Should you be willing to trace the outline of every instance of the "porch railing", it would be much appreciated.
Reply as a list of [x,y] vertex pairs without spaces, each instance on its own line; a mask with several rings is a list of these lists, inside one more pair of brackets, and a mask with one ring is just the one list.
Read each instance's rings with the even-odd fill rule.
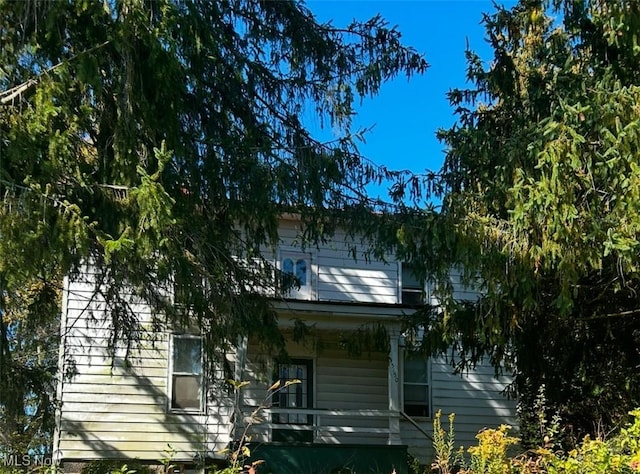
[[[308,408],[273,408],[260,409],[257,417],[261,420],[251,426],[250,432],[268,434],[274,430],[313,431],[313,437],[314,441],[323,439],[324,435],[332,433],[362,435],[386,435],[386,444],[400,444],[399,421],[400,413],[389,410],[367,409],[330,409]],[[309,416],[313,421],[307,424],[287,423],[278,423],[271,421],[276,414],[296,415]],[[248,417],[252,411],[245,407],[242,413]],[[347,424],[356,420],[360,426],[351,426]]]

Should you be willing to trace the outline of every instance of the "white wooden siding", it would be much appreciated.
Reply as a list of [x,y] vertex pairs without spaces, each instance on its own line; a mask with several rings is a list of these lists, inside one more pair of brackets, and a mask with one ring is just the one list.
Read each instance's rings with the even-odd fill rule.
[[[220,391],[212,393],[205,414],[170,412],[168,386],[169,338],[167,334],[153,334],[129,354],[130,365],[124,362],[126,350],[117,348],[113,362],[106,349],[111,334],[103,301],[93,297],[94,285],[88,271],[83,281],[68,283],[64,299],[62,372],[75,364],[76,376],[61,383],[58,392],[61,400],[55,444],[63,459],[134,458],[155,461],[164,457],[168,443],[176,450],[176,460],[189,461],[198,453],[205,451],[210,454],[226,446],[229,440],[232,405],[230,397]],[[351,258],[347,237],[339,233],[332,241],[308,250],[312,257],[312,280],[318,299],[328,304],[293,302],[290,308],[281,309],[283,328],[296,317],[331,331],[321,331],[326,350],[316,353],[306,347],[290,343],[287,349],[291,358],[313,359],[314,407],[323,410],[389,410],[388,354],[374,353],[351,359],[339,345],[338,329],[353,329],[366,322],[381,321],[397,329],[400,308],[392,306],[398,303],[398,264]],[[448,413],[455,412],[457,444],[472,445],[477,431],[486,426],[496,427],[502,423],[515,424],[515,405],[500,394],[509,380],[493,378],[493,369],[483,365],[465,376],[452,375],[450,367],[443,360],[433,360],[431,375],[432,411],[442,409],[444,423]],[[248,360],[243,379],[252,382],[243,392],[246,404],[255,406],[263,401],[272,377],[268,364],[274,356],[258,353],[257,345],[250,345],[247,354]],[[328,443],[387,444],[388,434],[371,434],[321,431],[315,441]],[[401,441],[424,462],[430,462],[431,442],[408,422],[401,420]],[[348,428],[387,429],[390,421],[384,417],[350,417],[341,421]],[[291,221],[283,226],[282,245],[290,249],[296,246],[297,230]],[[142,324],[148,324],[152,316],[147,306],[135,302],[135,308]],[[457,298],[473,299],[476,293],[461,286],[453,273]],[[419,421],[429,433],[432,429],[432,419]],[[262,438],[256,437],[253,441],[268,441],[268,431]],[[343,305],[348,302],[366,303],[362,305]],[[333,425],[342,423],[332,418]]]
[[[305,347],[290,342],[287,347],[287,352],[291,358],[313,359],[313,407],[322,410],[364,410],[388,410],[387,356],[379,353],[371,353],[358,358],[350,358],[345,351],[336,348],[337,340],[328,340],[324,342],[333,346],[317,354]],[[248,361],[244,379],[251,383],[244,391],[244,403],[248,406],[256,406],[263,402],[267,395],[266,389],[272,384],[272,367],[250,361],[258,358],[266,362],[265,355],[257,356],[257,346],[251,344],[247,353]],[[322,443],[386,444],[388,438],[387,434],[345,433],[329,432],[319,432],[315,441]],[[349,427],[388,428],[388,418],[384,417],[367,418],[357,417],[340,417],[321,414],[321,424],[343,425]],[[261,430],[258,425],[254,441],[268,442],[268,431]]]
[[[318,388],[317,407],[323,409],[359,409],[388,410],[389,404],[387,369],[388,355],[378,353],[364,354],[359,358],[350,358],[344,351],[336,350],[330,350],[322,353],[318,358],[316,368]],[[380,444],[386,444],[389,435],[379,434],[325,432],[319,437],[318,442],[335,443]],[[389,426],[388,418],[374,417],[345,417],[341,418],[333,417],[327,421],[352,427],[385,428]]]
[[462,273],[460,269],[454,269],[451,270],[449,280],[453,288],[453,298],[457,300],[466,301],[476,301],[480,294],[480,282],[473,282],[470,284],[463,284],[462,279]]
[[[87,280],[82,282],[67,282],[63,320],[64,351],[61,355],[63,372],[68,369],[77,372],[73,378],[61,382],[59,393],[61,403],[55,442],[59,457],[65,459],[136,458],[155,462],[165,457],[169,444],[176,451],[175,460],[191,461],[196,454],[204,452],[211,453],[225,447],[229,440],[229,420],[232,409],[230,400],[217,393],[215,406],[209,406],[206,413],[171,412],[168,408],[168,340],[168,334],[154,334],[130,351],[128,361],[124,363],[126,351],[125,347],[118,347],[113,358],[107,352],[110,329],[100,297],[93,297],[94,284]],[[150,321],[151,315],[148,308],[137,304],[136,311],[142,326]]]
[[[339,231],[330,241],[322,243],[315,247],[304,249],[313,255],[312,265],[314,272],[312,279],[318,300],[323,301],[397,304],[398,300],[398,265],[391,259],[387,262],[366,259],[364,253],[367,249],[365,245],[359,242],[355,242],[343,233]],[[284,221],[281,226],[281,245],[288,249],[300,248],[299,228],[294,221]],[[354,259],[350,249],[354,246],[358,249]]]
[[[503,391],[511,381],[507,376],[494,377],[494,369],[487,363],[479,364],[475,370],[461,375],[453,374],[451,366],[442,358],[431,360],[432,413],[442,410],[441,424],[448,431],[448,414],[455,413],[454,425],[456,446],[468,447],[477,443],[475,437],[479,431],[485,428],[498,428],[502,423],[515,427],[517,423],[515,402],[504,396]],[[404,419],[401,423],[401,433],[402,441],[409,446],[410,453],[425,463],[431,461],[433,453],[431,441]],[[433,420],[418,419],[420,426],[431,435],[433,431]]]

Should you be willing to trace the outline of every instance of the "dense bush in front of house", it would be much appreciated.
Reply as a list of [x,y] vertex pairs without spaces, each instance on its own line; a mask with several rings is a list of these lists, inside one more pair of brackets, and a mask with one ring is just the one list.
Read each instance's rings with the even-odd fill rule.
[[509,434],[510,427],[503,425],[496,429],[486,429],[477,434],[478,444],[467,449],[454,449],[454,415],[449,415],[449,428],[446,432],[440,424],[440,413],[434,419],[434,437],[435,459],[430,469],[426,469],[423,473],[456,474],[629,474],[640,473],[640,408],[630,412],[634,420],[609,439],[593,439],[586,437],[572,449],[567,451],[558,448],[553,439],[544,435],[543,445],[525,452],[518,451],[519,440]]
[[151,467],[134,460],[123,463],[122,461],[112,460],[96,460],[88,463],[81,469],[81,474],[157,474],[158,471]]

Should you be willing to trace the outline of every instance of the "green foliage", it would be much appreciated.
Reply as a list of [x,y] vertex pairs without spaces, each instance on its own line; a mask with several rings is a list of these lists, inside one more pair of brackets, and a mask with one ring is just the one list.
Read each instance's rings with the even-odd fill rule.
[[[133,1],[117,0],[104,2],[32,0],[0,3],[0,174],[0,286],[2,322],[0,326],[0,380],[0,398],[2,433],[21,433],[19,443],[2,438],[3,451],[22,453],[34,431],[42,431],[39,444],[49,444],[55,364],[36,360],[58,342],[50,335],[58,333],[60,302],[24,311],[16,295],[38,283],[59,292],[63,277],[86,271],[84,264],[94,265],[111,326],[110,349],[123,340],[128,348],[145,333],[134,311],[121,295],[132,290],[159,316],[154,326],[170,325],[204,330],[209,374],[213,372],[219,348],[245,335],[259,335],[266,345],[283,345],[268,297],[284,295],[289,289],[268,257],[279,240],[278,221],[285,211],[301,216],[300,244],[313,245],[332,233],[339,224],[351,233],[357,226],[371,226],[372,212],[380,207],[366,198],[366,185],[393,176],[360,156],[356,145],[363,132],[352,127],[356,101],[375,95],[382,83],[398,74],[422,73],[428,66],[420,54],[400,43],[400,33],[378,17],[341,27],[319,23],[302,3],[290,1],[266,2]],[[337,133],[336,139],[324,144],[300,120],[309,113]],[[37,398],[39,429],[25,430],[23,420],[32,396]],[[171,305],[172,281],[182,283],[185,312]]]
[[[55,282],[26,281],[19,275],[13,275],[7,279],[13,283],[21,282],[27,285],[0,295],[0,375],[2,390],[7,396],[5,403],[0,403],[0,455],[21,457],[33,449],[50,446],[54,420],[54,398],[59,346],[56,323],[59,312],[60,293]],[[7,288],[2,277],[0,273],[0,288]],[[48,454],[46,449],[35,453]]]
[[521,403],[518,408],[519,428],[523,446],[526,448],[533,448],[539,446],[544,446],[551,449],[556,448],[560,448],[563,444],[567,444],[564,439],[564,434],[561,428],[561,418],[557,412],[551,414],[548,406],[544,386],[541,386],[533,403]]
[[95,460],[84,465],[80,474],[156,474],[156,471],[152,468],[135,461],[104,460]]
[[540,464],[551,474],[561,474],[621,473],[627,473],[640,472],[640,411],[636,410],[630,413],[634,418],[633,422],[624,428],[614,437],[608,440],[592,439],[588,436],[574,449],[567,453],[553,452],[547,449],[541,449],[537,452],[541,460]]
[[525,453],[513,455],[509,453],[520,441],[516,438],[509,436],[509,427],[504,425],[497,429],[486,429],[477,434],[478,444],[468,448],[469,458],[467,467],[458,472],[465,474],[591,474],[609,473],[630,474],[640,471],[640,410],[634,410],[631,414],[634,420],[623,428],[614,436],[607,440],[591,438],[587,435],[572,451],[552,450],[549,445],[539,446]]
[[[571,427],[575,441],[599,427],[607,432],[620,424],[630,409],[640,403],[640,316],[637,296],[640,289],[640,180],[638,154],[640,147],[640,58],[637,54],[636,26],[639,18],[637,1],[522,1],[511,8],[498,7],[484,18],[487,40],[493,50],[493,58],[481,58],[471,51],[467,52],[469,88],[451,90],[449,100],[458,118],[455,126],[438,134],[448,150],[442,170],[432,176],[430,185],[442,201],[441,213],[423,213],[405,221],[400,233],[400,255],[436,282],[434,293],[442,305],[426,309],[413,321],[429,329],[423,343],[434,353],[453,349],[459,367],[472,365],[484,356],[515,371],[514,391],[531,412],[540,386],[545,387],[549,413],[558,413]],[[461,269],[463,282],[481,290],[483,297],[470,303],[457,300],[449,279],[451,268]]]
[[511,427],[502,424],[498,429],[486,429],[480,432],[476,437],[479,445],[468,448],[470,456],[470,468],[464,472],[468,474],[506,474],[510,472],[510,466],[511,462],[508,456],[507,451],[509,447],[518,443],[518,439],[507,435]]
[[366,353],[378,352],[387,354],[389,351],[389,337],[386,328],[383,324],[368,324],[362,325],[353,331],[346,332],[341,335],[340,344],[347,352],[350,357],[359,357]]

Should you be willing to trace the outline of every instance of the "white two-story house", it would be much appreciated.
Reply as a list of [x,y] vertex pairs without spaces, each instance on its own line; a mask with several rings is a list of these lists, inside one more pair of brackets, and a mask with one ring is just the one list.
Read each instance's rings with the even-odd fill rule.
[[[293,245],[298,231],[296,219],[282,219],[281,244],[273,258],[281,270],[295,275],[300,285],[284,300],[273,300],[287,344],[287,358],[261,352],[259,341],[244,340],[226,358],[235,380],[250,382],[236,394],[227,383],[206,381],[203,375],[201,335],[179,331],[156,334],[128,359],[116,353],[112,358],[105,347],[109,329],[103,303],[95,293],[90,273],[66,280],[62,320],[61,372],[66,372],[73,363],[74,377],[60,381],[57,395],[60,402],[54,444],[55,457],[65,465],[65,472],[79,472],[79,464],[98,459],[135,459],[152,464],[165,457],[169,445],[175,465],[189,470],[224,457],[220,452],[243,436],[252,448],[252,458],[266,460],[258,472],[291,473],[331,472],[339,467],[349,467],[355,472],[407,473],[407,452],[424,463],[431,462],[432,417],[437,410],[456,414],[456,445],[471,445],[479,429],[515,423],[515,404],[501,394],[510,380],[494,377],[494,369],[487,365],[462,375],[454,375],[447,361],[410,353],[405,348],[401,321],[430,291],[399,261],[354,260],[349,254],[346,236],[338,234],[327,244],[303,251]],[[379,350],[365,350],[355,358],[349,349],[355,333],[378,337]],[[303,326],[312,330],[305,342],[294,343],[293,332]],[[150,318],[150,309],[139,301],[135,305],[142,321]],[[283,388],[287,381],[299,381],[273,393],[267,390],[278,379]],[[260,423],[250,424],[248,415],[259,406]],[[460,288],[459,298],[474,297]]]

